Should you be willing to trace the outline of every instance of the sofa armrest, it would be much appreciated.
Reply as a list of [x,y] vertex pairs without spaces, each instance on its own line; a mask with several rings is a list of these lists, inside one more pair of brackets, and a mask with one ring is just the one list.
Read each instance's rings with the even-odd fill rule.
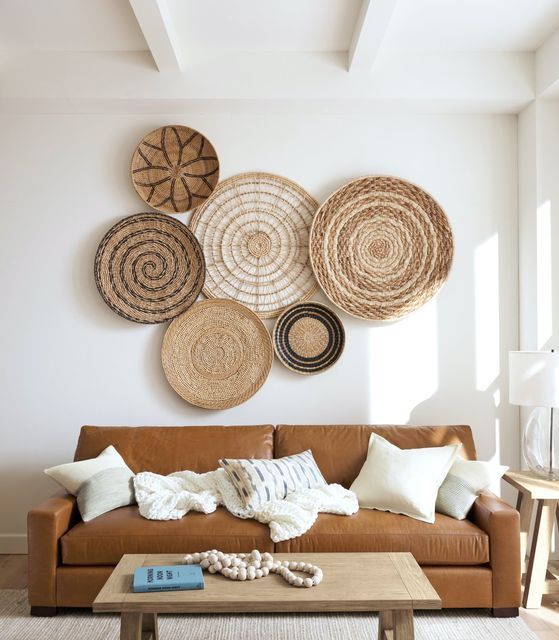
[[28,513],[27,523],[28,537],[28,597],[31,607],[56,607],[56,569],[60,562],[59,540],[79,519],[79,513],[75,497],[61,491],[43,502]]
[[471,521],[488,534],[490,547],[490,563],[492,571],[493,601],[493,609],[506,609],[519,607],[521,599],[520,554],[519,514],[516,510],[503,500],[491,492],[484,492],[479,495],[470,512],[468,517]]

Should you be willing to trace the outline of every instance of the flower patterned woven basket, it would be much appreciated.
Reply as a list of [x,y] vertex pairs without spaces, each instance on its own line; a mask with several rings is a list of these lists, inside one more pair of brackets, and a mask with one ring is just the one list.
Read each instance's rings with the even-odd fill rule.
[[211,409],[226,409],[244,402],[257,392],[267,379],[273,360],[273,348],[270,336],[263,322],[251,311],[239,303],[230,300],[214,299],[198,302],[171,323],[165,334],[162,349],[162,363],[165,374],[171,386],[183,399],[196,406]]
[[141,198],[154,209],[167,213],[178,213],[188,211],[198,206],[211,194],[219,179],[219,162],[213,146],[203,135],[191,128],[179,125],[169,125],[153,131],[144,137],[134,152],[131,165],[131,174],[134,187]]
[[211,298],[227,298],[241,302],[262,318],[275,317],[293,303],[307,299],[316,291],[317,284],[311,267],[308,250],[310,225],[319,204],[305,191],[291,181],[276,175],[264,173],[247,173],[234,176],[220,183],[207,201],[194,212],[189,225],[200,242],[206,256],[207,272],[204,293]]
[[202,289],[205,271],[205,263],[201,248],[195,237],[185,225],[169,216],[157,213],[143,213],[124,218],[109,230],[99,245],[96,255],[94,269],[95,280],[99,291],[107,305],[118,314],[129,320],[141,323],[160,323],[171,319],[185,311],[195,301]]
[[442,209],[433,198],[419,187],[398,178],[381,176],[359,178],[343,186],[330,196],[319,209],[314,218],[310,236],[310,257],[315,274],[328,299],[354,317],[372,320],[390,320],[402,317],[418,308],[435,295],[447,278],[453,258],[453,236],[448,220]]
[[307,375],[321,373],[335,364],[342,354],[345,341],[345,333],[341,320],[329,307],[313,301],[309,301],[293,305],[281,314],[276,323],[273,332],[273,341],[276,354],[281,362],[288,368],[297,373]]

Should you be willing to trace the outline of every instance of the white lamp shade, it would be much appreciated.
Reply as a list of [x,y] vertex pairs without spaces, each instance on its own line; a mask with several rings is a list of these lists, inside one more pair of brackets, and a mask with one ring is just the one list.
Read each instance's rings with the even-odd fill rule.
[[553,407],[559,408],[559,352],[539,351],[518,351],[509,353],[509,403],[522,406]]

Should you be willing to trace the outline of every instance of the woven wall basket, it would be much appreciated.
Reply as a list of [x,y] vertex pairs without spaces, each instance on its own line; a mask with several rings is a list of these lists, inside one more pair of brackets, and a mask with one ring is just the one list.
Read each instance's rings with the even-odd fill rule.
[[310,301],[296,304],[284,311],[277,320],[273,333],[274,349],[280,361],[288,368],[298,373],[307,375],[321,373],[335,364],[341,355],[344,347],[345,339],[345,333],[341,321],[333,311],[324,305]]
[[262,321],[251,311],[239,303],[228,300],[215,299],[198,302],[172,322],[165,333],[162,350],[162,363],[165,374],[170,384],[179,395],[191,404],[207,409],[225,409],[241,404],[254,395],[267,379],[273,360],[273,348],[270,336]]
[[95,280],[100,294],[111,309],[127,319],[141,323],[160,323],[175,317],[184,311],[196,300],[203,286],[205,269],[204,258],[199,243],[187,227],[173,218],[159,213],[142,213],[125,218],[111,228],[100,243],[96,255],[94,268]]
[[330,300],[348,313],[359,318],[374,320],[390,320],[402,317],[420,307],[438,291],[448,276],[453,256],[453,240],[450,225],[442,209],[430,195],[415,185],[393,177],[375,176],[354,180],[333,193],[320,208],[313,221],[310,239],[310,250],[312,265],[317,279]]
[[132,181],[137,192],[144,201],[156,210],[168,213],[186,212],[198,206],[211,194],[219,179],[219,162],[213,146],[203,135],[191,128],[179,125],[170,125],[158,129],[146,135],[139,144],[132,157],[131,170]]
[[263,318],[274,317],[293,303],[306,299],[313,294],[317,286],[308,255],[308,245],[310,225],[318,206],[315,200],[298,185],[282,177],[265,173],[247,173],[234,176],[220,183],[207,201],[195,211],[189,225],[203,247],[207,262],[207,274],[204,292],[208,297],[227,298],[239,301]]

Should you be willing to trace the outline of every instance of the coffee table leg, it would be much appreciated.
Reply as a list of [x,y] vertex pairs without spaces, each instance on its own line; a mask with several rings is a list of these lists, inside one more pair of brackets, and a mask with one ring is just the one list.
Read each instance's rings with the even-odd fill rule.
[[379,612],[379,627],[378,640],[414,640],[413,610],[405,610],[383,611]]
[[142,613],[134,613],[122,612],[121,617],[120,640],[142,640],[141,636],[142,634]]
[[143,635],[142,640],[147,640],[148,638],[151,640],[159,640],[158,627],[158,622],[157,613],[143,613],[142,628]]
[[121,621],[120,640],[159,640],[157,613],[131,613],[123,612],[121,615]]

